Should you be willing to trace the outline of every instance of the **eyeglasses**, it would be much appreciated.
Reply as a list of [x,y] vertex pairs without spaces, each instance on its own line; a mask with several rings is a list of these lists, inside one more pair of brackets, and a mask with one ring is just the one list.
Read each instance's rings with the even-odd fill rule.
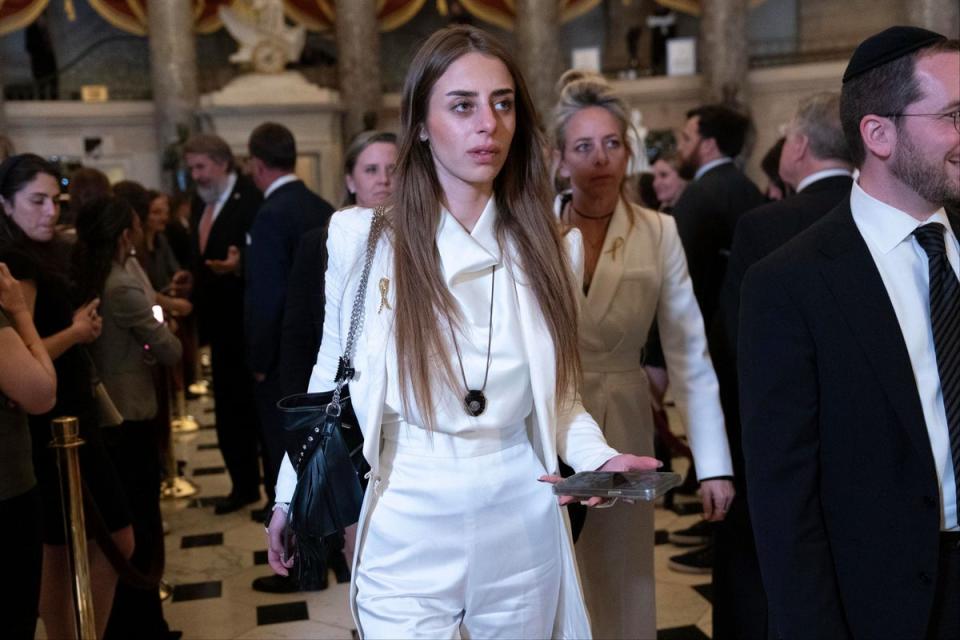
[[937,118],[952,119],[954,127],[960,133],[960,109],[946,113],[902,113],[888,114],[883,117],[932,117]]

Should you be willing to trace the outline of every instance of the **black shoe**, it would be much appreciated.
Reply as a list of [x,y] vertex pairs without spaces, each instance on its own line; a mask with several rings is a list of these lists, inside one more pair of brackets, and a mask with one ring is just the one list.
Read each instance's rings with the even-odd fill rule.
[[222,515],[234,512],[244,507],[249,504],[259,501],[260,497],[259,494],[247,496],[243,496],[231,494],[217,502],[214,507],[214,513],[217,515]]
[[712,571],[714,556],[713,544],[708,545],[686,553],[671,557],[668,563],[670,569],[679,572],[693,574],[710,574]]
[[714,523],[705,520],[701,520],[693,525],[684,529],[673,531],[668,534],[668,541],[674,545],[683,547],[690,546],[702,546],[710,543],[713,533],[714,527]]

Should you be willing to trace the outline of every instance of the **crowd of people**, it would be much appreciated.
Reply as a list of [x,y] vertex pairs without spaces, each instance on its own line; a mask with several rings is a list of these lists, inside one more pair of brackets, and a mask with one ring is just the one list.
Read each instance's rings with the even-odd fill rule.
[[[12,155],[0,167],[0,514],[11,524],[0,536],[23,587],[0,604],[13,637],[33,638],[38,611],[49,637],[70,637],[73,627],[62,509],[48,426],[53,415],[79,416],[97,634],[102,637],[168,637],[156,584],[164,563],[158,487],[169,427],[169,393],[194,379],[198,345],[209,345],[217,437],[233,490],[213,507],[218,515],[260,503],[274,575],[257,577],[251,588],[279,594],[301,589],[285,532],[298,476],[286,452],[278,400],[292,394],[332,389],[349,327],[359,319],[350,392],[370,470],[359,523],[326,540],[325,564],[351,586],[349,604],[362,637],[655,638],[654,506],[589,498],[585,509],[550,490],[566,471],[654,471],[682,448],[702,503],[704,521],[676,535],[703,544],[671,560],[671,568],[712,572],[714,638],[960,638],[960,528],[957,507],[960,447],[960,44],[924,29],[895,26],[862,42],[849,62],[840,90],[804,98],[763,162],[769,181],[762,192],[742,170],[755,131],[745,109],[711,103],[689,110],[673,145],[658,149],[648,175],[632,175],[629,106],[603,76],[570,70],[558,82],[556,108],[542,127],[510,50],[480,29],[461,25],[433,33],[412,61],[402,95],[400,134],[364,131],[344,151],[344,198],[338,212],[296,177],[297,143],[286,126],[267,122],[252,131],[243,168],[220,136],[199,133],[185,142],[183,160],[196,188],[172,196],[84,168],[71,176],[68,229],[60,221],[60,175],[39,155]],[[686,446],[663,427],[667,397],[675,403],[686,434]]]

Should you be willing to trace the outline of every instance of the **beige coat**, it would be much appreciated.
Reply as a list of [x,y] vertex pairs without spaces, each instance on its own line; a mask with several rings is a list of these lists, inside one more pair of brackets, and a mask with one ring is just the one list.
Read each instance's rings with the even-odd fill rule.
[[[584,371],[583,404],[599,423],[609,444],[617,450],[642,455],[653,455],[653,425],[647,381],[642,365],[642,352],[654,319],[658,319],[672,392],[685,423],[699,478],[732,475],[732,466],[725,431],[716,377],[709,357],[702,318],[696,302],[675,223],[671,217],[620,201],[611,220],[588,293],[582,300],[580,322],[580,348]],[[637,504],[590,510],[576,550],[594,634],[598,638],[656,638],[653,556],[654,521],[652,504]]]

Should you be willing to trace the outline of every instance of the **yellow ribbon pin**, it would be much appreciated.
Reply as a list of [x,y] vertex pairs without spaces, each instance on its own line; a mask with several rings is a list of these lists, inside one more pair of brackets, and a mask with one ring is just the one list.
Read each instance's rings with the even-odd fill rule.
[[616,261],[617,251],[622,249],[625,243],[624,239],[622,237],[618,237],[614,239],[611,248],[606,252],[610,254],[612,259]]
[[384,277],[379,280],[379,289],[381,300],[378,309],[378,314],[385,308],[392,311],[392,309],[387,296],[389,290],[390,282],[389,278]]

